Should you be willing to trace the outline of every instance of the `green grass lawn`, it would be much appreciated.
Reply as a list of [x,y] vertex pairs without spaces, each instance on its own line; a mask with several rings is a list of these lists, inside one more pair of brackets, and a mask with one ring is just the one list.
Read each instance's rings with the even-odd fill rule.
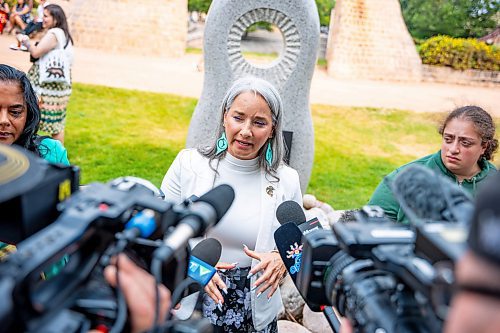
[[[129,175],[145,178],[159,186],[164,175],[177,153],[184,146],[191,115],[196,105],[196,99],[180,97],[172,95],[111,88],[80,84],[75,84],[68,110],[65,145],[68,149],[70,161],[81,167],[82,184],[98,181],[104,182],[117,177]],[[439,148],[440,138],[437,132],[437,125],[444,115],[415,113],[396,110],[365,108],[356,108],[313,105],[312,112],[315,131],[315,160],[308,192],[329,203],[336,209],[345,209],[358,207],[366,203],[374,189],[383,176],[396,167],[417,157],[434,152]]]

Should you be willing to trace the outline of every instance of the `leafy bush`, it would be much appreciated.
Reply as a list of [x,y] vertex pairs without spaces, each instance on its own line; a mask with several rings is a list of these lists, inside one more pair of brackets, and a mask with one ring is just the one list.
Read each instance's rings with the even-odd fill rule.
[[485,43],[472,38],[454,38],[447,36],[436,36],[429,39],[420,45],[419,50],[420,55],[424,64],[444,66],[448,66],[458,70],[472,69],[500,71],[500,49],[494,46],[490,46]]

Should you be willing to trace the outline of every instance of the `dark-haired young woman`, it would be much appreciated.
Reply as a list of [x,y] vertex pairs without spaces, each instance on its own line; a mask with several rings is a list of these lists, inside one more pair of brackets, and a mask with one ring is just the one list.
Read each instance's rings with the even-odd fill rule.
[[[439,130],[442,140],[441,150],[400,167],[386,176],[389,183],[393,180],[400,171],[411,164],[420,164],[430,168],[454,181],[462,188],[474,196],[485,179],[497,172],[496,167],[490,162],[498,147],[498,141],[495,137],[495,124],[491,116],[484,110],[477,106],[464,106],[454,110],[446,117]],[[382,181],[375,190],[368,204],[380,206],[388,217],[399,222],[408,222],[406,217],[388,185],[386,181]]]
[[[40,83],[39,64],[36,60],[28,72],[28,75],[35,91],[40,99],[41,118],[40,123],[40,130],[50,133],[52,137],[64,143],[64,131],[67,105],[72,92],[71,78],[67,84],[67,82]],[[32,45],[29,39],[26,35],[22,43],[30,53],[33,58],[38,59],[49,52],[57,48],[63,49],[71,64],[73,60],[73,40],[69,32],[66,16],[61,7],[57,5],[51,4],[44,7],[43,28],[48,30],[46,34],[37,45]]]

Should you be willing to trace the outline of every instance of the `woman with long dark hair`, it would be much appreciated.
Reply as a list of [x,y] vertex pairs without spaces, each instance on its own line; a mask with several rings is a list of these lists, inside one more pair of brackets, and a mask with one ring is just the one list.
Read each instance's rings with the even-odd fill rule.
[[[30,83],[26,75],[22,72],[8,65],[0,64],[0,144],[15,145],[22,147],[32,152],[48,161],[48,162],[69,165],[66,150],[59,141],[46,137],[41,137],[37,135],[38,128],[40,117],[40,112],[36,96]],[[15,250],[15,246],[0,242],[0,260],[9,253]]]
[[71,78],[67,78],[67,82],[40,82],[40,70],[39,59],[54,49],[62,49],[70,64],[72,64],[73,58],[73,40],[69,31],[65,13],[59,5],[49,4],[44,9],[43,28],[48,30],[46,34],[37,45],[32,45],[28,37],[24,35],[22,43],[36,60],[28,72],[28,76],[40,100],[41,117],[40,124],[40,130],[50,133],[53,138],[58,140],[64,143],[64,131],[67,105],[72,92]]
[[54,163],[69,165],[66,150],[59,141],[46,137],[41,137],[37,135],[40,118],[40,111],[35,93],[26,75],[22,72],[8,65],[0,64],[0,143],[10,145],[14,144],[22,147],[34,153],[48,161]]

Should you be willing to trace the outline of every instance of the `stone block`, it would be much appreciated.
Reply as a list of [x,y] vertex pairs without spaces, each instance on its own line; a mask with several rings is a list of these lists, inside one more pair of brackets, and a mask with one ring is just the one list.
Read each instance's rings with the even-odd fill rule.
[[422,77],[422,64],[412,39],[403,20],[399,1],[393,0],[366,1],[362,0],[337,0],[335,9],[332,13],[330,28],[330,34],[327,53],[328,74],[335,77],[345,79],[374,79],[404,81],[420,81]]
[[110,52],[171,57],[177,57],[184,54],[187,37],[187,0],[164,0],[159,2],[155,0],[116,0],[112,1],[90,0],[63,1],[59,0],[66,12],[73,37],[76,45],[80,47],[104,50]]
[[325,316],[322,312],[315,312],[310,309],[306,304],[303,309],[303,320],[302,325],[308,330],[315,333],[331,333],[332,329]]

